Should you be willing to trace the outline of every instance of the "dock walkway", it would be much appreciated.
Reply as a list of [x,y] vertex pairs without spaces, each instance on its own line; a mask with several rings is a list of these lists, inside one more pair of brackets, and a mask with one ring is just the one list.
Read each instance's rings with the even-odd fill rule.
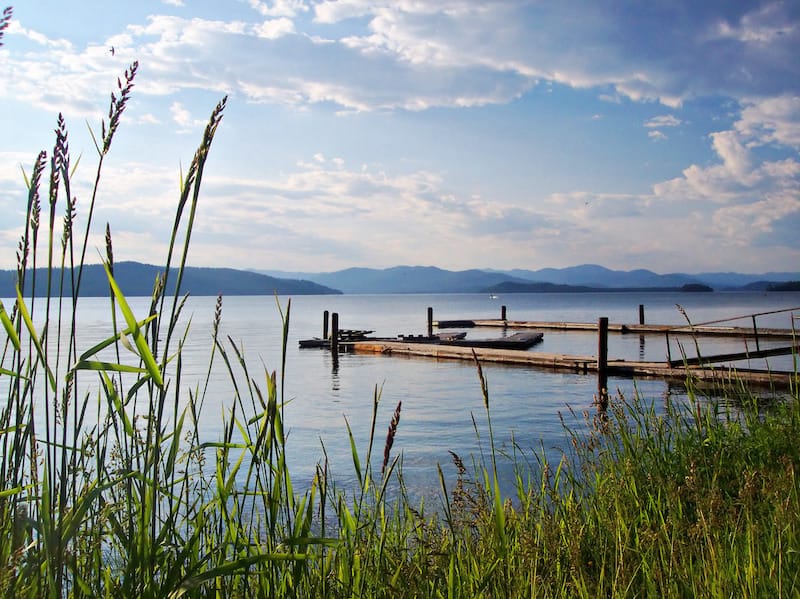
[[[357,341],[350,346],[353,352],[372,353],[393,356],[412,356],[451,360],[472,360],[476,358],[482,362],[512,364],[551,369],[557,371],[587,374],[598,372],[598,361],[596,356],[583,356],[501,349],[473,348],[448,345],[431,345],[406,343],[399,341]],[[785,388],[800,383],[796,374],[789,372],[768,372],[760,370],[740,369],[702,364],[677,364],[665,362],[652,362],[617,360],[609,359],[606,366],[608,375],[631,377],[657,377],[662,379],[684,381],[689,377],[706,382],[722,382],[733,379],[755,384]],[[800,345],[793,350],[800,351]]]
[[[775,339],[792,339],[795,334],[791,329],[759,328],[730,326],[694,325],[627,324],[608,323],[608,329],[609,333],[632,334],[654,334],[695,335],[721,337]],[[459,320],[448,320],[434,321],[433,326],[441,329],[450,328],[473,328],[477,327],[494,328],[524,329],[597,332],[598,327],[597,323],[526,321],[495,319],[461,319]]]
[[[745,315],[707,322],[680,325],[644,324],[644,307],[639,305],[639,324],[612,324],[604,317],[593,323],[507,320],[506,305],[501,307],[501,319],[481,319],[433,320],[433,308],[427,308],[427,335],[402,335],[397,338],[366,338],[363,334],[339,339],[331,348],[337,356],[339,345],[345,351],[397,356],[412,356],[450,360],[478,360],[483,362],[511,364],[584,374],[597,373],[598,389],[605,391],[608,376],[660,378],[667,380],[685,381],[689,378],[699,382],[712,384],[735,381],[776,388],[789,388],[800,384],[799,372],[741,368],[732,363],[780,355],[800,355],[800,339],[793,329],[761,328],[757,326],[757,317],[782,313],[800,311],[800,307]],[[659,362],[639,360],[609,359],[607,337],[609,333],[648,335],[663,335],[666,341],[667,359]],[[756,341],[752,349],[746,344],[742,352],[673,359],[670,355],[670,336],[719,337]],[[544,331],[595,332],[598,338],[597,355],[571,355],[528,351],[522,348],[540,342]],[[434,329],[483,327],[521,330],[507,338],[485,340],[465,339],[465,333],[433,334]],[[752,327],[726,326],[742,319],[752,320]],[[323,339],[327,339],[327,311],[323,319]],[[760,346],[760,340],[773,341],[765,349]],[[789,341],[776,348],[774,341]],[[340,338],[339,333],[332,333],[332,338]]]

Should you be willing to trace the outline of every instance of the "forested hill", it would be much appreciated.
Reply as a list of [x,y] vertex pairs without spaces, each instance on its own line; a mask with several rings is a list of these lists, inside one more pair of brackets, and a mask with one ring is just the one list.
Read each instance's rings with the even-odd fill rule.
[[[186,267],[181,286],[181,293],[189,293],[194,296],[222,295],[293,295],[338,294],[339,291],[307,280],[283,279],[253,272],[224,268]],[[163,271],[162,267],[134,262],[121,262],[114,265],[114,276],[125,296],[151,296],[157,275]],[[102,264],[84,266],[80,292],[82,296],[109,296],[109,284]],[[0,271],[0,297],[15,297],[16,271]],[[47,292],[46,272],[42,269],[36,269],[36,296],[44,296]],[[173,294],[178,272],[173,271],[168,280],[168,294]],[[55,270],[52,280],[54,286],[59,286],[60,270]],[[65,281],[63,296],[71,295],[69,283]],[[30,291],[30,277],[26,283],[26,296]]]

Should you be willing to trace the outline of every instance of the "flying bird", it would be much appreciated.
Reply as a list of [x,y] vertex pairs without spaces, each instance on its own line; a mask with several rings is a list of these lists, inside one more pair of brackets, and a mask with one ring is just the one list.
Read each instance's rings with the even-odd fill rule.
[[112,57],[115,55],[115,49],[112,45],[109,50],[110,53]]

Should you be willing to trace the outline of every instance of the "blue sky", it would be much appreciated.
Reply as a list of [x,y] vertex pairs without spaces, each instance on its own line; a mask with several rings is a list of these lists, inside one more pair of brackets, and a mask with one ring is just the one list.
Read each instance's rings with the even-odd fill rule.
[[107,160],[90,244],[102,249],[106,221],[111,225],[116,259],[163,263],[182,170],[190,162],[212,109],[225,94],[230,98],[206,170],[190,260],[193,265],[317,272],[360,266],[433,265],[448,269],[564,267],[591,262],[622,270],[646,268],[663,273],[800,271],[800,2],[657,0],[648,1],[426,0],[178,0],[123,2],[37,0],[16,5],[0,51],[0,268],[12,268],[23,222],[26,192],[21,167],[28,173],[39,150],[51,150],[57,114],[66,117],[73,163],[82,156],[73,184],[81,223],[97,161],[88,128],[98,131],[117,80],[134,60],[140,62],[133,95]]

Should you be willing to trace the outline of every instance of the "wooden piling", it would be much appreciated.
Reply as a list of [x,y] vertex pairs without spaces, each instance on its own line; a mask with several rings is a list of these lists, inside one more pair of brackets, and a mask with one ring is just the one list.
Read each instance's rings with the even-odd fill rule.
[[433,308],[428,306],[427,311],[427,333],[428,337],[431,337],[433,333]]
[[597,370],[598,402],[598,409],[605,411],[608,404],[608,317],[600,317],[598,320],[598,337]]
[[760,350],[758,331],[756,323],[756,315],[752,315],[753,328],[757,351]]
[[506,305],[502,305],[501,308],[501,320],[506,321],[507,319],[507,309]]
[[669,331],[665,331],[665,341],[667,353],[667,362],[668,364],[672,363],[671,353],[670,346],[670,342]]
[[645,323],[645,315],[644,306],[645,305],[641,304],[638,306],[639,316],[639,325],[644,325]]
[[323,313],[323,328],[322,339],[328,339],[329,314],[329,310],[325,310]]
[[338,361],[338,352],[339,330],[339,317],[338,313],[334,312],[331,316],[331,330],[330,345],[332,354],[334,361]]

